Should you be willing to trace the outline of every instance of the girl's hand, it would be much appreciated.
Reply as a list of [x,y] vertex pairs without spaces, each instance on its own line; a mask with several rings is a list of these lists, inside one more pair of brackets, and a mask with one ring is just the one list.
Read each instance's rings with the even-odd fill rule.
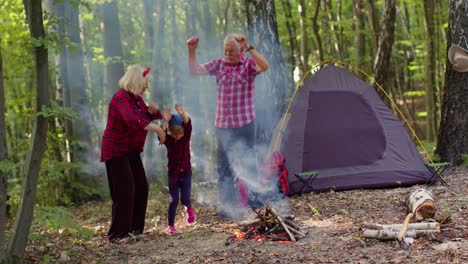
[[170,112],[169,108],[165,108],[167,109],[164,109],[163,114],[162,112],[163,118],[164,120],[168,122],[169,122],[170,118],[171,120],[172,114]]
[[148,108],[148,112],[151,114],[156,114],[159,110],[159,105],[157,103],[153,102],[151,102]]
[[175,108],[177,112],[180,116],[183,116],[184,114],[185,113],[183,108],[182,105],[178,104],[175,104]]

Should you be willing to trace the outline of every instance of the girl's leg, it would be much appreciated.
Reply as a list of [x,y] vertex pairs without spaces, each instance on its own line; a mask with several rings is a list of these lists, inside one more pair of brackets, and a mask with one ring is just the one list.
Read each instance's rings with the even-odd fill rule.
[[173,182],[170,180],[171,176],[169,172],[168,182],[170,197],[170,201],[168,211],[168,225],[170,226],[174,226],[178,203],[179,203],[179,181]]
[[145,172],[141,158],[140,153],[136,153],[130,156],[130,164],[132,168],[134,178],[135,186],[135,195],[133,215],[132,230],[133,234],[139,234],[143,233],[145,223],[145,219],[147,207],[148,197],[148,184]]
[[191,197],[191,182],[192,178],[190,174],[184,173],[180,175],[179,174],[179,178],[181,190],[181,203],[186,207],[189,209],[192,208],[191,200],[190,195]]

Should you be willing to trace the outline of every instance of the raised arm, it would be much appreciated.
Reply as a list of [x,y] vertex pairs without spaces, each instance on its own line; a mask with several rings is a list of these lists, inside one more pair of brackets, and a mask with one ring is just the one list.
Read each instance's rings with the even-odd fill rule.
[[240,45],[244,50],[249,52],[256,63],[256,69],[257,73],[260,73],[265,71],[269,69],[269,64],[268,62],[262,54],[255,49],[254,48],[250,48],[250,45],[247,39],[244,35],[238,35],[237,34],[236,39]]
[[182,105],[179,104],[175,104],[175,108],[178,114],[182,117],[184,124],[187,124],[189,120],[189,118],[187,114],[184,110],[182,106]]
[[198,45],[199,41],[199,37],[197,36],[193,36],[187,40],[188,54],[188,60],[190,73],[196,75],[207,75],[209,74],[208,70],[197,62],[196,53],[196,49]]

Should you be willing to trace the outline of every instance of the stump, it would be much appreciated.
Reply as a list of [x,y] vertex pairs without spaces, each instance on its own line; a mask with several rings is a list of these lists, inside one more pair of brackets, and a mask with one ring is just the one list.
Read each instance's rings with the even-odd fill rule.
[[426,219],[433,218],[437,209],[436,205],[435,205],[433,197],[430,191],[425,189],[417,189],[411,193],[407,200],[407,205],[409,213],[412,213],[415,217],[416,221],[420,221]]

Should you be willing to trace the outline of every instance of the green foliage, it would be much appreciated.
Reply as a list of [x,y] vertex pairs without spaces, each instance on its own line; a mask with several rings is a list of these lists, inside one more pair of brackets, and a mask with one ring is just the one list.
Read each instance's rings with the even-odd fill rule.
[[462,154],[463,163],[461,163],[465,166],[468,166],[468,153],[463,153],[465,154]]
[[15,172],[16,167],[14,163],[11,161],[6,159],[4,160],[0,160],[0,171],[1,171],[7,174]]
[[[45,227],[60,233],[65,231],[71,235],[81,239],[88,239],[94,236],[94,232],[86,228],[78,226],[73,219],[71,213],[64,207],[38,207],[35,212],[35,215],[33,225],[33,231],[36,229]],[[42,235],[31,231],[31,239],[40,239]]]
[[41,108],[41,111],[37,113],[38,116],[42,116],[48,118],[52,117],[57,118],[62,118],[71,120],[74,119],[80,119],[80,117],[71,109],[72,108],[59,106],[56,102],[52,102],[50,106],[51,107],[44,106],[44,104]]
[[417,90],[419,91],[408,91],[403,93],[404,97],[422,97],[426,95],[426,91],[422,90]]
[[[439,155],[435,153],[436,145],[437,147],[437,142],[427,141],[423,140],[421,142],[425,149],[428,153],[432,161],[436,163],[441,162],[441,159]],[[426,156],[423,149],[422,148],[419,144],[417,144],[417,148],[419,152],[424,157]]]

